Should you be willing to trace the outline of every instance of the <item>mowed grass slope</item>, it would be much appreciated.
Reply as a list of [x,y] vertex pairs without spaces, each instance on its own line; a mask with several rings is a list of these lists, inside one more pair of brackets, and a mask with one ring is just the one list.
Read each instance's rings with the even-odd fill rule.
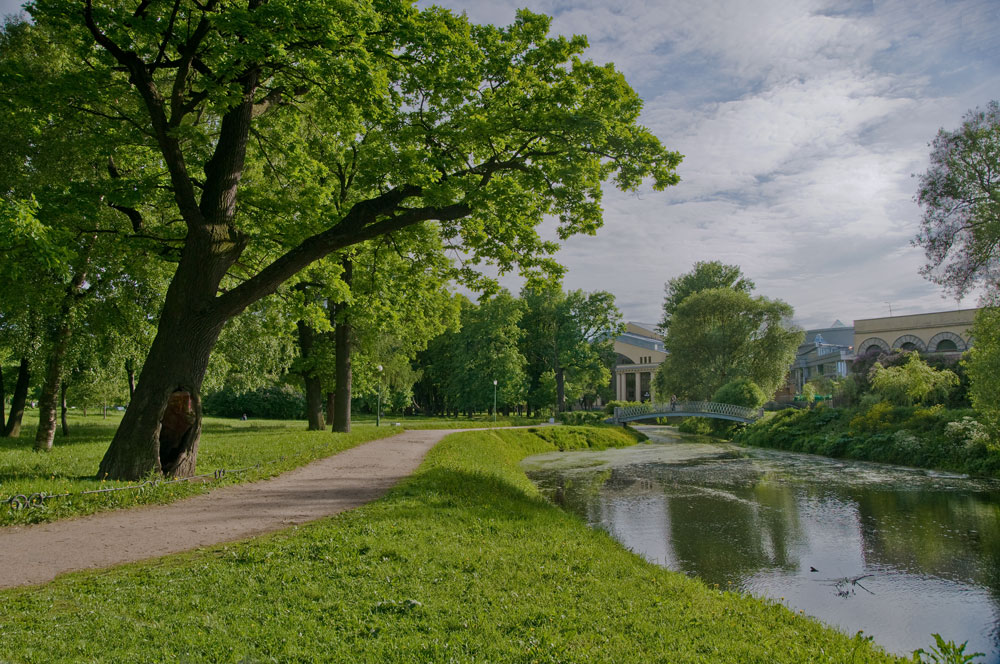
[[629,444],[633,441],[623,430],[562,428],[472,432],[450,436],[431,452],[416,474],[378,501],[348,513],[266,537],[102,572],[71,574],[45,586],[0,593],[0,661],[19,662],[830,662],[896,662],[861,637],[848,637],[772,603],[707,588],[703,583],[651,565],[542,499],[517,465],[522,457],[559,448]]

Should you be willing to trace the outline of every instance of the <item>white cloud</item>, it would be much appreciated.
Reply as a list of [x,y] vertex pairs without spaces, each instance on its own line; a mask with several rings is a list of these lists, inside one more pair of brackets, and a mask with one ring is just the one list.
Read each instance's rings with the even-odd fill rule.
[[570,288],[611,289],[629,318],[650,321],[658,319],[664,280],[688,270],[696,260],[716,259],[740,264],[762,293],[792,302],[806,327],[887,314],[890,301],[896,313],[935,310],[955,306],[917,274],[923,255],[909,244],[920,220],[911,175],[926,168],[928,144],[940,126],[957,126],[963,112],[995,95],[1000,72],[994,59],[1000,24],[997,3],[983,2],[764,2],[708,1],[696,3],[589,0],[566,7],[554,2],[538,2],[531,9],[555,14],[554,29],[561,33],[587,33],[591,41],[590,58],[614,61],[648,101],[642,119],[668,146],[687,155],[680,169],[684,182],[662,194],[627,195],[607,192],[605,223],[597,238],[572,238],[560,252]]

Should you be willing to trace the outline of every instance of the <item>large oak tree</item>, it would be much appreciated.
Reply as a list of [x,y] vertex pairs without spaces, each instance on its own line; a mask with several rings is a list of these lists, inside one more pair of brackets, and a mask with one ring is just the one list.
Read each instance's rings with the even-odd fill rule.
[[466,18],[435,7],[421,11],[401,0],[84,0],[38,0],[31,9],[36,25],[67,45],[80,65],[66,80],[60,99],[99,118],[118,120],[139,148],[154,150],[161,163],[159,173],[143,172],[149,198],[166,189],[173,196],[174,214],[146,215],[135,223],[145,229],[160,222],[160,230],[181,240],[179,262],[165,297],[158,329],[128,410],[100,466],[101,476],[132,479],[154,471],[185,476],[194,470],[201,425],[200,387],[211,352],[223,324],[313,262],[340,249],[417,224],[436,222],[445,241],[467,251],[473,263],[490,260],[504,270],[545,268],[555,245],[542,241],[534,229],[546,214],[559,217],[559,237],[593,232],[601,225],[601,184],[609,178],[626,190],[650,177],[656,189],[675,183],[679,158],[636,122],[642,103],[616,70],[579,59],[586,40],[548,37],[549,19],[523,11],[509,28],[470,25]]

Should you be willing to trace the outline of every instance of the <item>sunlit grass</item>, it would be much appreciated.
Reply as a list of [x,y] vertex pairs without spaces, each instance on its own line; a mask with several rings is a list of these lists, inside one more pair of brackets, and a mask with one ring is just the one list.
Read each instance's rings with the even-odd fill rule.
[[[609,538],[543,500],[516,464],[524,455],[555,450],[555,446],[529,430],[461,433],[436,446],[415,475],[379,501],[354,511],[274,535],[106,571],[71,574],[41,587],[0,592],[0,661],[23,662],[672,662],[897,662],[863,638],[843,635],[770,602],[708,588],[703,583],[644,562]],[[559,439],[585,441],[587,445],[625,445],[631,440],[620,430],[607,429]]]
[[[243,421],[205,417],[198,456],[197,474],[210,474],[219,469],[228,471],[224,478],[161,485],[146,489],[48,499],[42,506],[13,511],[6,503],[0,503],[0,525],[46,521],[98,511],[151,503],[163,503],[206,491],[220,485],[266,478],[367,441],[398,433],[401,429],[360,423],[348,434],[334,434],[329,431],[306,432],[306,422],[297,421],[261,420]],[[134,482],[102,481],[96,477],[97,469],[122,415],[116,412],[105,419],[100,415],[71,415],[70,437],[57,436],[51,452],[36,452],[33,448],[35,425],[26,425],[18,439],[0,438],[0,501],[19,494],[27,497],[37,493],[53,495],[138,484]]]

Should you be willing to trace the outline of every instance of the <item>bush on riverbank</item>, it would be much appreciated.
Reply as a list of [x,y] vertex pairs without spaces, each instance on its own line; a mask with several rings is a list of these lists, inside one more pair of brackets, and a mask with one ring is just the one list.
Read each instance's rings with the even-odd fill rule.
[[974,417],[973,411],[968,409],[947,409],[942,406],[914,407],[893,406],[885,402],[878,402],[870,406],[840,409],[821,407],[811,410],[786,410],[774,413],[736,433],[733,440],[739,444],[776,448],[840,458],[849,458],[929,468],[944,469],[980,475],[1000,477],[1000,448],[990,440],[985,429]]
[[[703,583],[648,563],[544,500],[517,465],[524,456],[556,449],[542,437],[556,429],[533,430],[498,430],[457,434],[434,448],[416,474],[378,502],[333,518],[270,536],[100,572],[69,574],[41,587],[0,592],[1,659],[22,662],[107,661],[628,662],[897,662],[860,635],[850,637],[798,616],[781,605],[706,587]],[[614,445],[602,427],[588,441]]]
[[579,426],[593,426],[602,424],[608,415],[601,411],[567,411],[558,414],[558,418],[560,422],[566,425]]

